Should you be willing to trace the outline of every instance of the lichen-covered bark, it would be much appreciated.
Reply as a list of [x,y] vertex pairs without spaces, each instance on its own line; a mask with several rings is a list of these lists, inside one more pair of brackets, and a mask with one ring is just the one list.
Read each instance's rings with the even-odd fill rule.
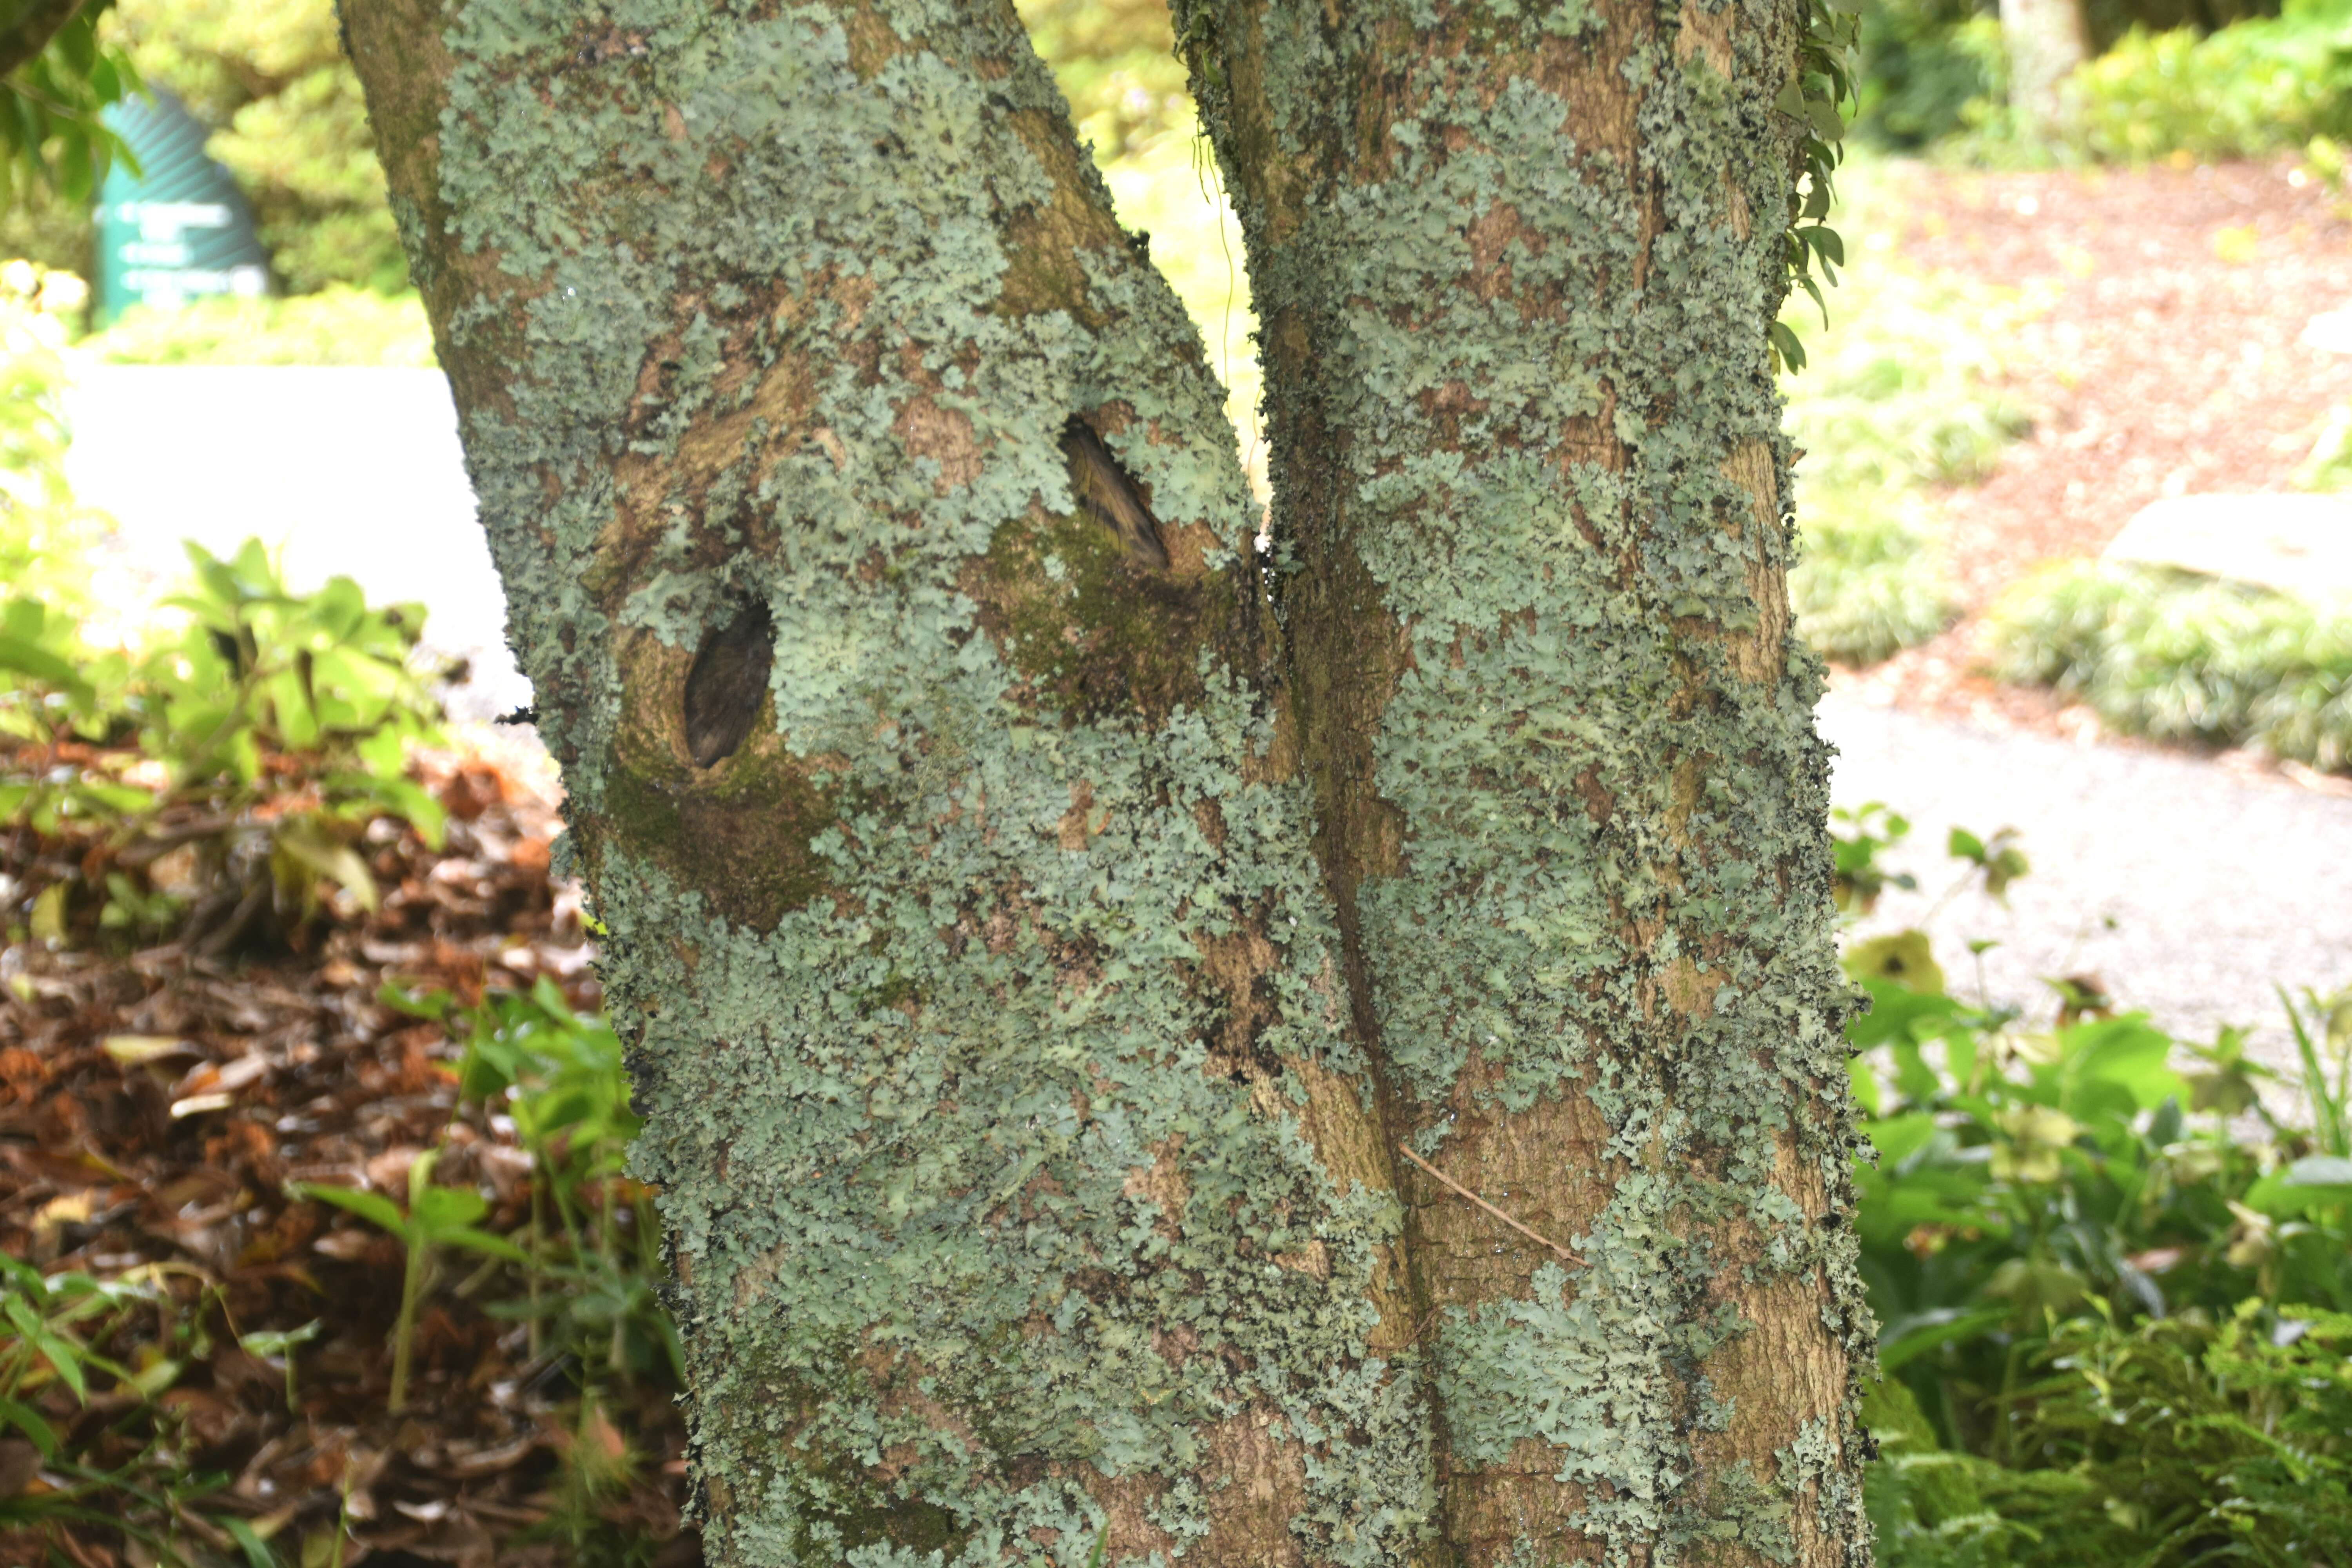
[[1193,330],[1124,235],[1008,5],[347,0],[347,23],[437,335],[543,734],[563,765],[572,850],[609,931],[603,965],[649,1124],[636,1154],[670,1231],[708,1553],[721,1564],[1225,1563],[1404,1562],[1433,1507],[1426,1399],[1399,1295],[1398,1211],[1316,868],[1250,541],[1257,521]]
[[1205,3],[1179,8],[1217,142],[1242,194],[1275,377],[1278,622],[1251,542],[1257,522],[1193,331],[1124,234],[1006,0],[344,0],[345,17],[510,605],[510,632],[569,791],[569,847],[609,931],[603,968],[649,1123],[635,1160],[663,1194],[709,1555],[719,1564],[1821,1563],[1861,1554],[1847,1383],[1861,1317],[1842,1233],[1843,1108],[1811,670],[1786,635],[1786,450],[1762,358],[1787,143],[1769,108],[1795,47],[1786,0],[1680,16],[1559,6]]
[[[1405,1170],[1408,1256],[1433,1322],[1445,1540],[1458,1563],[1853,1563],[1866,1555],[1849,1377],[1869,1343],[1844,1213],[1849,1136],[1824,837],[1826,754],[1810,723],[1819,670],[1789,628],[1788,460],[1764,331],[1785,289],[1779,247],[1797,127],[1771,108],[1793,69],[1803,11],[1787,0],[1528,5],[1504,0],[1179,0],[1178,30],[1245,227],[1266,368],[1284,616],[1357,1020],[1390,1090],[1391,1131],[1428,1162]],[[1466,1202],[1433,1168],[1524,1227]]]

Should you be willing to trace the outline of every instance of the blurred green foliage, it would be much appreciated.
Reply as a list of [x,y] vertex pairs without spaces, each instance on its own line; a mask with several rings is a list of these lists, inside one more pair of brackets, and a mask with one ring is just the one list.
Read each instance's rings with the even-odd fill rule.
[[2069,85],[2075,105],[2070,151],[2100,161],[2139,162],[2182,153],[2200,159],[2252,157],[2305,146],[2315,136],[2339,141],[2352,133],[2352,0],[2289,0],[2279,16],[2241,21],[2205,37],[2185,28],[2161,33],[2136,27],[2080,71]]
[[259,237],[271,252],[273,269],[288,292],[308,293],[339,282],[393,293],[406,285],[405,267],[355,74],[342,54],[331,0],[120,0],[108,29],[147,80],[175,94],[214,132],[206,151],[232,172],[254,205]]
[[1863,0],[1860,12],[1859,103],[1854,132],[1866,142],[1883,149],[1915,151],[1964,128],[1972,105],[1999,97],[2001,65],[1997,19],[1975,0]]
[[2058,160],[2134,163],[2179,156],[2208,160],[2260,156],[2323,141],[2322,156],[2352,133],[2352,0],[2290,0],[2273,16],[2256,15],[2265,6],[2235,0],[2097,0],[2086,6],[2097,55],[2068,84],[2071,121],[2053,145],[2024,136],[2005,106],[2005,61],[1995,8],[1969,0],[1867,0],[1863,15],[1860,132],[1876,145],[1902,150],[1942,149],[1963,161],[2009,163]]
[[1165,0],[1016,0],[1016,7],[1041,56],[1046,60],[1070,105],[1079,133],[1091,142],[1097,161],[1107,164],[1129,157],[1166,138],[1192,136],[1194,122],[1184,68],[1175,56],[1171,23]]
[[[0,80],[0,210],[14,208],[26,197],[47,194],[69,204],[85,204],[122,144],[100,121],[101,110],[140,89],[139,76],[121,48],[102,40],[100,25],[111,0],[92,0],[73,13],[36,57]],[[14,27],[33,7],[20,1],[0,5],[0,28]]]
[[88,295],[80,279],[20,259],[0,265],[0,582],[9,592],[44,599],[71,612],[84,603],[86,553],[98,522],[76,503],[64,471],[64,458],[70,439],[62,406],[67,371],[60,353]]
[[1997,387],[1998,336],[2008,323],[2035,307],[2027,296],[1910,272],[1903,267],[1868,210],[1885,170],[1865,164],[1847,177],[1860,193],[1845,225],[1866,241],[1842,285],[1839,315],[1832,328],[1819,335],[1809,369],[1783,383],[1789,428],[1799,449],[1797,516],[1805,547],[1789,584],[1800,630],[1823,656],[1844,664],[1868,664],[1937,634],[1955,614],[1937,558],[1934,492],[1974,484],[1989,474],[2000,450],[2027,426],[2021,409]]
[[2110,727],[2125,732],[2215,746],[2252,746],[2325,771],[2352,771],[2352,605],[2334,608],[2271,590],[2151,567],[2074,563],[2053,566],[2016,585],[1993,606],[1988,629],[1994,670],[2001,679],[2052,687],[2089,704]]
[[[76,941],[91,916],[98,929],[139,940],[173,934],[209,952],[304,927],[320,911],[320,888],[329,886],[372,910],[378,889],[354,842],[377,816],[404,819],[437,842],[442,808],[407,773],[407,749],[438,738],[439,708],[412,662],[424,616],[416,605],[372,610],[351,578],[337,577],[311,595],[290,594],[257,541],[225,562],[189,543],[193,580],[163,605],[180,614],[126,647],[89,646],[76,616],[20,591],[0,604],[0,740],[14,742],[0,759],[0,822],[26,824],[47,837],[83,826],[104,832],[106,847],[79,878],[53,882],[34,914],[35,934],[62,945]],[[154,869],[171,856],[180,857],[168,883]]]
[[210,297],[168,311],[138,306],[79,346],[109,363],[163,364],[286,364],[430,367],[436,364],[430,329],[421,300],[413,289],[392,295],[332,282],[315,293],[277,298]]
[[0,1258],[0,1461],[10,1461],[11,1483],[0,1496],[0,1531],[101,1519],[121,1531],[142,1561],[173,1566],[228,1560],[227,1551],[262,1568],[276,1562],[264,1541],[237,1512],[205,1506],[232,1479],[224,1472],[194,1467],[185,1412],[169,1395],[216,1347],[206,1319],[219,1316],[217,1290],[200,1289],[192,1303],[168,1288],[167,1268],[148,1264],[110,1280],[71,1270],[47,1274],[15,1258]]

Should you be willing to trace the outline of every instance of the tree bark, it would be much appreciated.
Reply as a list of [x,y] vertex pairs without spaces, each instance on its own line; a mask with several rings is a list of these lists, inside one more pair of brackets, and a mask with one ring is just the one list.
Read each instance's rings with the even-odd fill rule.
[[1579,1259],[1570,1263],[1462,1201],[1424,1165],[1405,1172],[1406,1249],[1433,1321],[1445,1540],[1465,1564],[1580,1559],[1828,1563],[1863,1555],[1850,1379],[1870,1346],[1844,1215],[1850,1133],[1840,1023],[1848,1006],[1827,910],[1826,752],[1811,726],[1820,670],[1789,624],[1790,461],[1763,331],[1787,289],[1779,255],[1797,128],[1771,106],[1793,69],[1802,11],[1792,5],[1444,4],[1334,8],[1306,0],[1179,0],[1196,89],[1243,216],[1265,352],[1277,537],[1296,553],[1283,604],[1356,1020],[1392,1089],[1391,1133]]
[[2065,130],[2067,114],[2064,83],[2092,55],[2090,33],[2084,0],[2000,0],[1999,14],[2009,71],[2009,97],[2011,107],[2028,135],[2047,136]]
[[1126,235],[1006,0],[834,0],[782,9],[689,0],[344,0],[350,39],[462,426],[520,656],[568,789],[566,845],[609,931],[602,968],[648,1121],[636,1166],[663,1194],[708,1556],[720,1564],[1808,1563],[1864,1561],[1849,1380],[1867,1344],[1842,1214],[1848,1129],[1812,666],[1788,631],[1787,451],[1765,358],[1793,129],[1769,108],[1794,60],[1796,7],[1673,11],[1292,3],[1180,7],[1199,91],[1248,223],[1276,444],[1276,614],[1220,395],[1181,309]]

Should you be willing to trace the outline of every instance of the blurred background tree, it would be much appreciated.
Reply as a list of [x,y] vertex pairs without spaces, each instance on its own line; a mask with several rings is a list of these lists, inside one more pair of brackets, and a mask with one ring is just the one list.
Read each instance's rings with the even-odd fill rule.
[[173,92],[204,123],[215,128],[206,152],[230,170],[253,203],[259,234],[283,291],[302,295],[338,282],[392,293],[406,286],[405,268],[356,79],[341,52],[332,0],[120,0],[109,27],[149,84]]
[[[78,11],[43,52],[11,76],[0,111],[0,254],[87,275],[91,257],[90,195],[115,144],[97,116],[140,83],[175,95],[213,133],[205,150],[233,174],[251,202],[279,290],[304,295],[339,283],[389,293],[405,288],[405,270],[355,79],[341,54],[331,0],[131,0],[119,5],[101,0]],[[30,11],[43,0],[21,0],[19,10]]]

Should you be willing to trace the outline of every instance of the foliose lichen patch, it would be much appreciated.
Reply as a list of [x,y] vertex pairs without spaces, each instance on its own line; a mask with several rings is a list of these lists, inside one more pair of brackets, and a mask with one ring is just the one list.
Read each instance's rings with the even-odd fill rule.
[[[663,1188],[709,1557],[735,1564],[1854,1563],[1866,1557],[1848,1382],[1869,1341],[1845,1232],[1844,995],[1830,937],[1817,669],[1787,631],[1788,456],[1765,356],[1795,130],[1775,115],[1803,22],[1791,0],[1539,5],[1524,0],[1179,0],[1177,26],[1244,218],[1269,371],[1278,583],[1262,593],[1252,508],[1195,335],[1123,233],[1009,6],[975,0],[350,0],[352,31],[543,726],[570,790],[570,846],[610,932],[604,970],[649,1120],[637,1169]],[[1154,549],[1124,544],[1073,492],[1066,437],[1077,418],[1150,511]],[[772,630],[764,688],[688,699],[706,649],[757,610]]]
[[[1434,1464],[1424,1354],[1412,1342],[1368,1063],[1353,1040],[1301,782],[1280,754],[1281,698],[1251,541],[1257,523],[1195,334],[1163,282],[1134,254],[1010,9],[972,5],[745,5],[392,0],[354,22],[362,70],[421,47],[438,104],[370,82],[422,152],[390,159],[461,401],[468,460],[512,608],[512,633],[570,792],[571,847],[609,931],[604,969],[648,1121],[635,1168],[663,1192],[709,1555],[723,1563],[1402,1563],[1431,1536]],[[1158,521],[1140,558],[1082,512],[1060,440],[1079,417]],[[712,649],[768,658],[755,691]]]
[[1831,1563],[1866,1557],[1848,1372],[1869,1357],[1868,1323],[1844,1231],[1849,1127],[1824,838],[1826,753],[1810,726],[1819,669],[1787,627],[1788,459],[1764,332],[1784,290],[1780,229],[1800,127],[1772,107],[1795,66],[1801,8],[1768,0],[1583,7],[1419,3],[1329,8],[1302,0],[1179,0],[1178,29],[1244,221],[1267,363],[1277,533],[1301,563],[1283,603],[1292,644],[1329,654],[1324,682],[1301,681],[1302,721],[1356,1000],[1416,1152],[1579,1260],[1572,1268],[1418,1171],[1407,1172],[1408,1247],[1439,1315],[1437,1376],[1450,1451],[1445,1535],[1464,1561]]

